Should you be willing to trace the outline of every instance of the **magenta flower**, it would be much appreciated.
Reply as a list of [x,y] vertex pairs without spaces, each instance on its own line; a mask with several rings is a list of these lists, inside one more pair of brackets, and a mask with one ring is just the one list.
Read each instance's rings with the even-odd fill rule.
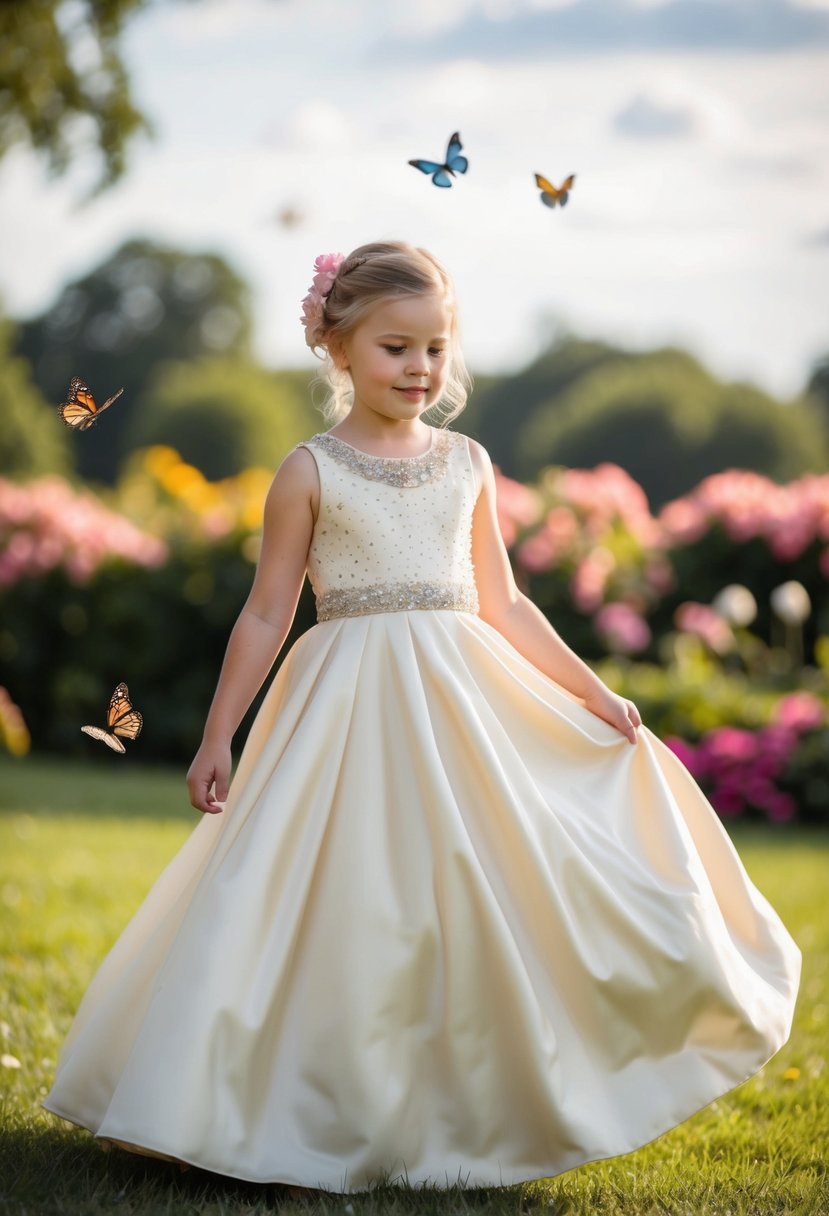
[[712,763],[712,767],[718,764],[740,763],[755,756],[758,751],[758,739],[754,732],[739,728],[726,726],[710,732],[701,741],[700,748]]
[[663,741],[694,777],[698,778],[704,775],[700,770],[696,749],[678,736],[666,736]]

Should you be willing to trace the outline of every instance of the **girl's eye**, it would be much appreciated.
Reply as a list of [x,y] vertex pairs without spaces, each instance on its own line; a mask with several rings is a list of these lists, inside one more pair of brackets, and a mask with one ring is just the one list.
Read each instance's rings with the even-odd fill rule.
[[[405,348],[404,346],[395,346],[385,345],[384,347],[389,353],[396,354],[402,353]],[[442,348],[430,348],[430,354],[437,356],[441,356],[444,352]]]

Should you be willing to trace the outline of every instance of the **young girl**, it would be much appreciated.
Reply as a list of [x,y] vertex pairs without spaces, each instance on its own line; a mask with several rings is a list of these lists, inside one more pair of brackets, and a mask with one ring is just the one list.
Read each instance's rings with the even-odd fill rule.
[[[430,253],[402,242],[384,242],[321,258],[303,313],[309,345],[328,353],[333,425],[287,455],[267,495],[261,553],[252,589],[232,633],[201,745],[187,775],[191,803],[206,814],[158,880],[94,977],[67,1037],[46,1108],[124,1147],[245,1179],[350,1193],[384,1181],[445,1187],[503,1185],[554,1175],[591,1160],[626,1153],[655,1138],[758,1071],[789,1037],[800,973],[801,953],[768,902],[753,886],[716,814],[682,763],[642,722],[635,706],[605,686],[515,585],[497,523],[492,465],[484,448],[461,433],[425,422],[429,410],[453,419],[464,406],[468,378],[460,352],[452,282]],[[270,686],[229,785],[232,737],[286,639],[307,569],[319,619],[290,649]]]

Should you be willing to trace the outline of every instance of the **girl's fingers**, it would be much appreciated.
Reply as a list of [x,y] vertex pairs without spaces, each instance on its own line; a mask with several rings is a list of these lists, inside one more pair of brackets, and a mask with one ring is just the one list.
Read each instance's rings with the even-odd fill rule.
[[216,805],[216,800],[210,792],[214,779],[213,771],[204,776],[195,775],[187,781],[191,804],[194,808],[206,813],[217,813],[221,808]]

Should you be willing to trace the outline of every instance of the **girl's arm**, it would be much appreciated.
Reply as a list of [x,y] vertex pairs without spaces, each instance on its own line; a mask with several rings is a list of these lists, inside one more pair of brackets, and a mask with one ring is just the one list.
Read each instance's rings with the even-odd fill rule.
[[265,501],[261,548],[252,589],[231,632],[217,686],[205,725],[202,743],[187,773],[187,783],[191,804],[202,812],[219,813],[227,796],[231,769],[231,739],[273,664],[291,627],[304,578],[314,523],[312,502],[317,482],[316,466],[310,453],[299,447],[284,459],[274,478]]
[[496,484],[490,459],[485,449],[474,440],[468,439],[470,452],[481,486],[472,519],[472,555],[479,600],[479,617],[495,628],[527,659],[543,673],[582,700],[589,709],[624,733],[632,744],[636,742],[635,727],[642,723],[634,704],[612,692],[582,659],[570,649],[536,605],[521,592],[515,582],[508,554],[498,525],[496,507]]

